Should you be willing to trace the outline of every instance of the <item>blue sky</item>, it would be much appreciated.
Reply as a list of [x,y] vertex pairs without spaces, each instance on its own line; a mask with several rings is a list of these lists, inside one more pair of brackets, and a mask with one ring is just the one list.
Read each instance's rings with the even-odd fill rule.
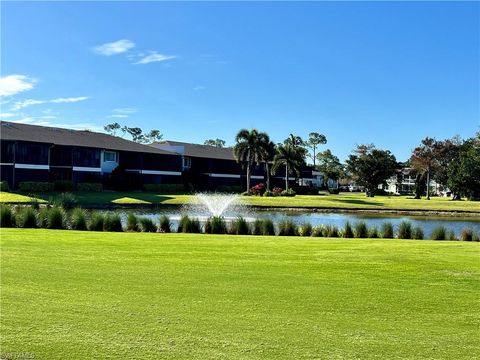
[[2,119],[27,123],[97,129],[110,122],[161,130],[166,139],[201,142],[208,138],[221,138],[232,144],[235,133],[241,128],[257,128],[270,134],[274,141],[279,142],[292,133],[305,137],[312,131],[324,133],[329,141],[322,149],[330,148],[343,161],[356,144],[369,143],[391,150],[399,160],[407,159],[412,149],[427,135],[442,138],[458,135],[468,138],[480,129],[480,4],[476,2],[361,2],[249,3],[81,2],[1,2],[1,67]]

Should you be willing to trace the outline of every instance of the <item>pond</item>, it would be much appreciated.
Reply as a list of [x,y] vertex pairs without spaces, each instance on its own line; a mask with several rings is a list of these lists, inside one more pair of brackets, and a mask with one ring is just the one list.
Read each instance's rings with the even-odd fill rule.
[[[257,218],[266,218],[270,219],[275,223],[285,220],[291,220],[298,224],[309,222],[314,226],[321,225],[333,225],[339,227],[343,227],[348,220],[352,225],[359,221],[363,221],[370,227],[375,227],[380,228],[384,222],[391,222],[396,228],[403,221],[410,221],[413,226],[419,226],[424,232],[426,237],[430,236],[432,230],[438,226],[444,226],[449,230],[454,231],[457,236],[461,233],[462,229],[468,228],[480,234],[480,218],[474,217],[455,217],[447,216],[443,217],[376,214],[354,213],[319,212],[305,211],[267,210],[259,210],[244,208],[235,212],[227,211],[222,214],[227,220],[242,216],[248,221],[253,221]],[[115,210],[121,214],[123,221],[126,221],[127,214],[132,213],[138,216],[148,217],[158,224],[160,215],[167,215],[170,219],[174,229],[177,227],[179,218],[184,214],[197,218],[201,221],[205,221],[211,215],[206,211],[188,207],[177,209],[161,209],[157,210],[151,209]]]

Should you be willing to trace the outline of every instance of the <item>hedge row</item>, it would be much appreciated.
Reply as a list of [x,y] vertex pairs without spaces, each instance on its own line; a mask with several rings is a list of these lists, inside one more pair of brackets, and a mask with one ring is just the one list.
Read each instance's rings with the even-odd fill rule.
[[[0,205],[0,226],[5,227],[64,229],[101,231],[134,231],[171,233],[169,232],[245,235],[265,235],[346,238],[424,239],[424,233],[420,227],[414,227],[407,221],[402,222],[395,232],[392,223],[386,222],[379,228],[369,227],[362,221],[358,222],[353,225],[348,222],[342,227],[328,225],[312,226],[309,222],[299,225],[290,220],[284,220],[275,225],[270,219],[257,219],[251,223],[247,222],[244,218],[239,217],[227,223],[223,217],[211,217],[202,225],[198,219],[184,215],[180,220],[175,230],[170,220],[165,214],[161,216],[157,225],[151,218],[139,217],[129,213],[124,229],[119,215],[115,213],[105,213],[97,211],[90,212],[77,208],[69,212],[60,207],[35,209],[29,206],[13,208],[7,205]],[[438,226],[430,236],[430,240],[448,240],[479,241],[479,236],[470,229],[463,229],[458,239],[453,232],[448,230],[443,226]]]
[[39,193],[55,191],[63,192],[68,191],[84,191],[99,192],[103,190],[103,185],[100,183],[77,183],[76,185],[71,181],[63,181],[47,182],[38,182],[28,181],[19,183],[19,189],[21,192],[34,193]]

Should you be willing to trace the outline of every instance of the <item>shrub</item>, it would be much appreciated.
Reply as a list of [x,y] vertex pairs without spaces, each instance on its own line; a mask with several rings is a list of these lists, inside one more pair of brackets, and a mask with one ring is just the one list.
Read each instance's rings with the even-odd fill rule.
[[401,239],[411,239],[412,237],[412,227],[410,222],[406,221],[402,221],[399,225],[398,232],[398,238]]
[[310,236],[317,237],[325,237],[327,233],[327,231],[326,226],[322,225],[318,226],[315,226],[312,231],[312,235]]
[[298,235],[298,231],[297,226],[293,221],[289,220],[284,220],[279,223],[279,231],[278,235],[281,236],[294,236]]
[[157,230],[157,228],[152,220],[153,219],[151,219],[147,217],[141,217],[138,219],[139,225],[140,223],[140,228],[142,232],[156,232]]
[[76,187],[77,189],[77,191],[86,192],[101,192],[103,189],[103,184],[101,183],[77,183]]
[[283,191],[283,189],[279,187],[274,187],[272,190],[273,196],[280,196]]
[[22,192],[31,192],[35,193],[42,192],[50,192],[54,190],[54,186],[53,183],[43,182],[25,181],[27,182],[20,182],[19,185],[19,190]]
[[139,231],[138,220],[136,216],[132,213],[129,213],[127,217],[127,231],[133,231],[135,232]]
[[65,229],[66,227],[65,220],[66,216],[64,210],[60,208],[56,207],[52,207],[54,208],[49,209],[47,213],[47,228],[50,229]]
[[0,204],[0,227],[4,228],[7,227],[13,227],[15,223],[13,214],[12,209],[9,205]]
[[166,194],[167,193],[171,194],[176,193],[183,193],[185,188],[183,184],[144,184],[144,188],[146,191],[153,192],[162,193]]
[[170,233],[171,231],[171,223],[169,217],[165,215],[161,215],[163,216],[160,216],[159,225],[159,231],[165,233]]
[[347,221],[344,226],[344,228],[342,234],[343,238],[353,238],[354,236],[352,228],[350,223]]
[[375,227],[371,227],[368,232],[368,238],[378,238],[379,236],[378,229]]
[[200,221],[196,218],[191,218],[190,221],[188,229],[189,234],[190,233],[201,233],[202,231],[202,229]]
[[460,240],[465,241],[472,241],[474,236],[474,234],[472,230],[467,228],[464,228],[461,233],[460,238]]
[[76,208],[72,211],[71,218],[71,226],[72,230],[86,230],[87,228],[86,214],[85,211],[80,208]]
[[432,231],[431,238],[433,240],[445,240],[446,238],[446,228],[443,226],[438,226]]
[[242,217],[237,217],[237,218],[233,220],[230,224],[229,231],[230,234],[241,235],[248,235],[250,234],[250,230],[248,224],[244,218]]
[[413,228],[412,233],[412,239],[421,240],[425,239],[424,238],[424,234],[422,228],[418,226],[417,226]]
[[104,214],[100,212],[96,211],[93,211],[90,216],[90,218],[88,224],[88,230],[93,231],[103,231],[104,225]]
[[33,208],[32,208],[28,206],[20,208],[16,214],[15,222],[19,228],[35,228],[37,227],[37,223],[36,214]]
[[264,192],[263,195],[265,197],[273,197],[274,195],[275,194],[271,191],[268,190]]
[[293,189],[290,188],[287,190],[282,191],[280,195],[282,196],[289,197],[293,197],[297,194],[296,193]]
[[250,193],[251,195],[260,196],[265,192],[265,185],[262,183],[260,183],[250,188]]
[[361,221],[355,224],[355,229],[354,233],[356,238],[367,238],[368,236],[368,229],[365,222]]
[[53,205],[61,207],[65,209],[72,209],[77,206],[77,201],[75,197],[72,193],[61,193],[60,196],[59,196],[52,201]]
[[381,233],[381,237],[386,239],[390,239],[394,237],[394,232],[392,223],[388,222],[384,222],[382,225]]
[[7,181],[0,181],[0,191],[3,192],[8,192],[9,190],[9,186]]
[[113,232],[122,232],[123,228],[121,223],[121,219],[119,215],[117,214],[106,214],[105,218],[104,219],[104,224],[103,229],[104,231]]
[[214,234],[223,234],[227,233],[227,229],[225,221],[223,217],[215,216],[208,219],[205,225],[205,233]]
[[331,194],[339,194],[340,191],[339,188],[328,188],[328,192]]
[[311,224],[307,222],[306,222],[302,224],[299,229],[298,232],[300,236],[312,236],[312,233],[313,229]]
[[74,184],[72,181],[62,180],[56,180],[58,181],[54,181],[54,190],[59,192],[72,191],[74,190]]
[[268,236],[271,235],[275,235],[275,227],[273,221],[269,219],[264,219],[263,222],[262,231],[262,235]]

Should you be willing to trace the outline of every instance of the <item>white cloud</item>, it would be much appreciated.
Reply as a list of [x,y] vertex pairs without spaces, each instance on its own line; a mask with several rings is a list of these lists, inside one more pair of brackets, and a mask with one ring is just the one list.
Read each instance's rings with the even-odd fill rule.
[[103,127],[97,125],[93,123],[80,123],[74,124],[56,123],[49,121],[41,120],[40,118],[30,117],[15,120],[11,120],[10,122],[17,123],[33,125],[54,127],[70,129],[77,130],[87,130],[99,132],[103,131]]
[[146,64],[154,62],[161,62],[172,59],[176,58],[176,56],[165,55],[157,53],[158,52],[154,52],[150,54],[143,57],[138,61],[133,63],[134,64]]
[[15,102],[11,109],[15,111],[18,110],[34,105],[36,105],[48,103],[71,103],[76,102],[83,101],[88,99],[88,97],[84,96],[80,97],[64,98],[57,98],[49,100],[43,100],[29,99]]
[[120,114],[131,114],[137,112],[137,109],[133,108],[115,108],[117,109],[113,109],[113,112]]
[[80,97],[62,98],[58,98],[50,100],[49,102],[54,103],[69,103],[83,101],[88,99],[88,97],[84,96]]
[[102,45],[94,47],[94,51],[98,54],[109,56],[114,55],[126,52],[130,49],[135,47],[135,43],[131,41],[126,39],[122,39],[114,42],[106,43]]
[[17,114],[13,113],[0,113],[0,118],[6,118],[10,117],[17,116]]
[[21,92],[26,91],[33,89],[36,80],[31,79],[24,75],[9,75],[0,78],[0,96],[9,96],[17,94]]
[[192,90],[197,91],[202,91],[206,89],[206,87],[201,85],[198,85],[192,88],[194,89]]
[[113,114],[108,116],[111,118],[127,118],[130,116],[126,114]]

